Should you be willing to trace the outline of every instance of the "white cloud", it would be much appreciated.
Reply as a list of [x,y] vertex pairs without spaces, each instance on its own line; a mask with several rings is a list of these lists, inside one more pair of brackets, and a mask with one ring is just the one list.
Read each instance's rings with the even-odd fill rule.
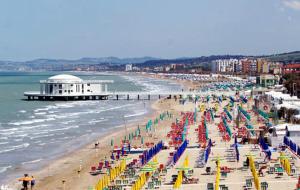
[[300,10],[300,0],[283,0],[283,3],[286,7],[291,8],[295,10]]

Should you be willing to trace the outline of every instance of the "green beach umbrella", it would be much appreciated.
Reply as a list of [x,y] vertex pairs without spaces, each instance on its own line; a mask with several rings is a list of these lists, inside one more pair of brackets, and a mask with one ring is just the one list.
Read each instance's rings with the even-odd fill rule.
[[111,139],[111,146],[114,146],[114,141],[115,140]]
[[142,168],[141,169],[140,171],[148,172],[152,172],[156,170],[155,168],[147,166],[146,166]]
[[192,168],[188,167],[179,167],[175,169],[178,169],[176,170],[185,171],[192,170]]
[[141,137],[141,144],[144,144],[144,137]]
[[146,164],[152,167],[155,166],[157,166],[159,163],[153,161],[151,161]]

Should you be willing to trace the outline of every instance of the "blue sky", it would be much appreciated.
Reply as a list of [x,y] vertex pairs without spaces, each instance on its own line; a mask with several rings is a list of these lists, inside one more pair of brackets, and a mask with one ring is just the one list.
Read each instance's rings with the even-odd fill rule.
[[75,59],[83,57],[102,57],[107,56],[132,57],[151,56],[165,58],[185,57],[218,54],[266,54],[300,50],[300,0],[0,0],[0,60],[27,60],[39,58],[56,58]]

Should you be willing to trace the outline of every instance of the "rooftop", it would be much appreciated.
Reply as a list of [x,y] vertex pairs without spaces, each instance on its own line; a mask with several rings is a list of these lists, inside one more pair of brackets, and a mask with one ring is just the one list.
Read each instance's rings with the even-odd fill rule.
[[82,79],[78,77],[72,75],[66,74],[58,74],[60,75],[56,75],[48,78],[48,81],[51,82],[66,81],[82,82]]

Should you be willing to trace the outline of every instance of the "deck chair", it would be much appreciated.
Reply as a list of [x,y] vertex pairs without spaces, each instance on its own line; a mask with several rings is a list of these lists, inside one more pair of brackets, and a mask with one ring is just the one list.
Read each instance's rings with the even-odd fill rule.
[[275,172],[275,168],[273,167],[269,167],[269,171],[268,172],[269,174],[273,174]]
[[261,190],[267,190],[268,188],[268,183],[266,182],[261,182]]
[[152,182],[148,182],[148,184],[147,188],[150,189],[154,189],[154,183]]
[[214,190],[214,186],[213,183],[207,183],[207,190]]
[[252,180],[250,179],[246,179],[246,188],[248,189],[252,188]]

